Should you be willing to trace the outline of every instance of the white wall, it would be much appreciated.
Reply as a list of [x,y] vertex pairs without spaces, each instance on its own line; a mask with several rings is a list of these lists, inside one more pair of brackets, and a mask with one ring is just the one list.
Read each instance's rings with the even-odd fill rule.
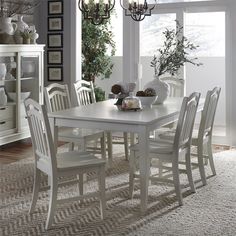
[[[78,68],[80,68],[80,61],[77,61],[78,65],[77,68],[72,62],[76,61],[75,56],[76,58],[75,52],[78,47],[75,47],[76,43],[75,39],[76,37],[77,22],[76,22],[77,4],[76,0],[64,0],[64,8],[63,17],[64,25],[62,33],[63,33],[63,71],[64,77],[62,83],[67,83],[70,89],[70,84],[76,80],[74,77],[76,76]],[[47,45],[47,35],[48,31],[47,32],[48,10],[48,0],[41,0],[41,2],[37,10],[39,10],[35,13],[36,23],[36,28],[39,34],[38,44],[39,43]],[[45,54],[44,61],[45,65],[44,78],[44,84],[46,87],[49,83],[47,79],[47,46],[45,48]],[[50,32],[55,34],[56,32]],[[78,42],[82,42],[79,39]]]

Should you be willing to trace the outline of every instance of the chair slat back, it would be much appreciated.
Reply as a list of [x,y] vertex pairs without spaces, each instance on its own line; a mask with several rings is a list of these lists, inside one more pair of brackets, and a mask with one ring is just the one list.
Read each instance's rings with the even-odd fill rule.
[[207,136],[212,133],[213,126],[216,110],[220,94],[221,90],[221,88],[219,87],[215,87],[214,89],[207,92],[206,99],[205,101],[201,119],[200,124],[199,132],[199,136],[202,138],[205,136]]
[[184,95],[184,80],[182,79],[180,79],[172,77],[164,77],[162,78],[161,79],[161,80],[167,83],[168,83],[169,87],[169,97],[183,97]]
[[82,106],[97,102],[96,101],[93,84],[94,83],[83,80],[80,80],[75,83],[74,84],[74,91],[76,96],[77,104],[78,106]]
[[192,132],[198,105],[200,96],[200,93],[193,93],[188,97],[184,97],[182,104],[178,121],[176,131],[174,142],[174,146],[177,152],[181,147],[182,149],[191,143]]
[[52,169],[56,169],[56,165],[55,150],[49,123],[47,113],[44,105],[39,105],[38,103],[31,99],[26,99],[24,102],[30,130],[32,142],[36,160],[36,164],[38,164],[38,162],[45,162],[45,166],[47,163],[52,166],[51,167]]
[[44,94],[48,112],[51,112],[63,110],[71,107],[71,103],[69,93],[68,86],[65,84],[60,84],[54,83],[44,88]]

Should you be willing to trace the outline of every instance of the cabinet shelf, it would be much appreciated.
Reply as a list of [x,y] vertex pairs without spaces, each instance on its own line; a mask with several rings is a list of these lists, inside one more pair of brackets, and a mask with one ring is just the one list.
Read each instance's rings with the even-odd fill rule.
[[21,79],[22,81],[27,80],[33,80],[37,78],[34,77],[21,77]]
[[[0,86],[4,86],[6,84],[4,83],[15,82],[18,80],[14,79],[10,79],[12,80],[1,80],[0,82]],[[22,81],[29,80],[33,80],[37,78],[35,77],[21,77],[20,80]]]

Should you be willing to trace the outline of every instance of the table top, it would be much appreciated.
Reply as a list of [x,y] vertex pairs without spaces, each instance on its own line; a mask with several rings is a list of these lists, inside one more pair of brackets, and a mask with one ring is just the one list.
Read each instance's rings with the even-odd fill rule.
[[[61,111],[49,113],[49,117],[60,118],[62,119],[73,120],[94,121],[118,123],[135,124],[150,124],[158,120],[165,119],[169,117],[178,115],[180,110],[183,98],[168,98],[163,104],[153,105],[152,108],[145,108],[141,110],[137,111],[121,111],[113,104],[117,101],[113,99],[101,102],[99,102],[86,106],[75,107]],[[203,100],[201,99],[199,103],[200,106],[203,106]]]

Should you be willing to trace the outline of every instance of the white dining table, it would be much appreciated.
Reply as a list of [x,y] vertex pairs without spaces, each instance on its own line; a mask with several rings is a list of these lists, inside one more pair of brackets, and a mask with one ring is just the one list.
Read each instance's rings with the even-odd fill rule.
[[[140,156],[139,160],[140,168],[140,181],[141,205],[140,203],[141,212],[145,212],[147,208],[148,190],[149,177],[150,159],[148,158],[149,140],[149,136],[150,132],[161,127],[162,126],[177,120],[182,102],[182,98],[169,98],[162,104],[158,105],[154,105],[150,108],[145,108],[138,111],[121,111],[114,105],[115,101],[114,99],[96,103],[86,106],[75,107],[61,111],[50,113],[48,114],[53,137],[56,145],[57,145],[57,135],[58,127],[62,126],[65,127],[99,129],[109,131],[118,131],[134,133],[138,134],[140,149]],[[199,111],[203,110],[204,99],[200,99],[198,110]]]

